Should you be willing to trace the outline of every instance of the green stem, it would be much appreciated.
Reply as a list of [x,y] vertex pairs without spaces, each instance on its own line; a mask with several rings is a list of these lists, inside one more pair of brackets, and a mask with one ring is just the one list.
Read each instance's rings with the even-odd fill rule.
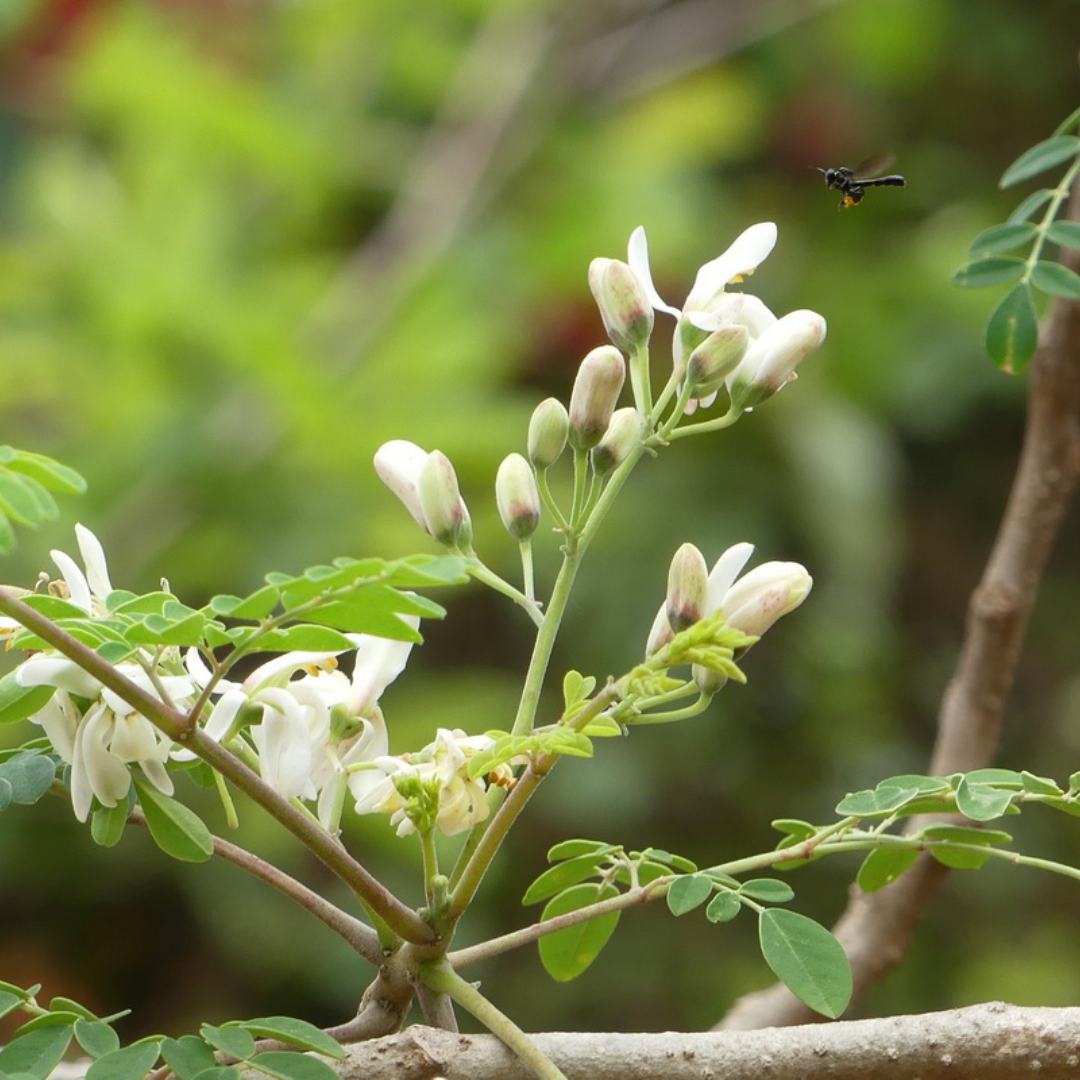
[[477,580],[509,598],[525,610],[534,623],[539,627],[543,625],[543,616],[538,605],[531,595],[526,595],[492,571],[476,557],[473,556],[467,569],[468,573]]
[[545,509],[550,513],[555,522],[555,531],[566,531],[568,524],[566,519],[551,494],[547,479],[547,469],[543,470],[536,470],[536,477],[538,489]]
[[449,878],[449,888],[455,888],[485,833],[505,800],[507,793],[506,787],[491,784],[488,789],[489,816],[472,827],[464,844],[459,852]]
[[652,410],[651,385],[649,366],[649,346],[645,344],[632,351],[629,360],[629,366],[634,403],[638,411],[643,417],[647,417]]
[[425,985],[439,993],[444,993],[478,1020],[501,1041],[542,1080],[567,1080],[565,1075],[536,1045],[529,1036],[485,997],[471,984],[458,975],[443,958],[429,963],[420,968],[420,978]]
[[419,833],[422,853],[422,864],[425,886],[425,894],[428,905],[434,904],[434,895],[432,885],[434,878],[439,874],[438,861],[433,828]]
[[524,592],[526,597],[535,604],[535,581],[531,539],[526,539],[519,542],[519,547],[522,565]]
[[666,433],[666,437],[671,441],[688,436],[708,433],[724,429],[735,423],[742,414],[742,410],[732,409],[725,414],[712,420],[680,426]]
[[697,701],[681,709],[663,712],[647,713],[638,714],[635,718],[622,721],[629,726],[638,726],[674,722],[695,717],[699,715],[707,709],[711,702],[713,695],[701,693]]

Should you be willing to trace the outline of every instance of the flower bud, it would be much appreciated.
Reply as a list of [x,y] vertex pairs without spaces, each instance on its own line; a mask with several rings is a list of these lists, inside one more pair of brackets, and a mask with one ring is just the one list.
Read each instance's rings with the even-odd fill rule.
[[747,349],[749,333],[745,325],[731,324],[712,333],[694,349],[688,360],[686,378],[692,389],[692,396],[697,399],[704,398],[718,390],[726,378],[740,362]]
[[669,643],[674,636],[673,632],[667,620],[666,609],[666,601],[658,611],[651,628],[646,647],[645,654],[646,658],[650,657],[661,648]]
[[621,261],[597,257],[590,265],[588,276],[589,285],[600,311],[609,337],[613,344],[629,353],[633,353],[648,342],[654,323],[653,308],[639,280],[629,265]]
[[622,354],[612,346],[602,346],[591,351],[582,362],[573,388],[569,413],[571,444],[578,449],[590,449],[598,444],[607,429],[625,378],[626,368]]
[[749,346],[740,364],[727,379],[733,407],[742,410],[749,409],[776,393],[785,383],[795,378],[795,367],[807,356],[821,345],[826,335],[826,324],[823,317],[813,311],[797,310],[780,318]]
[[456,474],[448,458],[439,451],[432,451],[420,470],[418,485],[420,505],[428,532],[439,542],[448,547],[458,547],[467,546],[471,539],[471,523],[466,506],[460,495]]
[[407,440],[392,440],[382,445],[375,455],[374,464],[378,476],[403,503],[424,531],[429,531],[420,503],[419,488],[420,473],[429,456],[422,448]]
[[497,505],[504,526],[511,535],[520,541],[527,540],[535,532],[540,520],[541,503],[535,476],[531,467],[522,455],[513,452],[505,458],[499,468],[495,484]]
[[626,458],[642,436],[643,422],[636,408],[628,406],[614,411],[607,429],[598,445],[591,452],[592,465],[597,474],[603,476],[617,468]]
[[748,635],[760,637],[781,617],[798,607],[810,592],[812,585],[812,578],[805,568],[799,563],[773,561],[758,566],[734,583],[727,592],[719,609],[724,616],[728,625]]
[[693,544],[685,543],[677,551],[670,565],[665,613],[668,624],[675,633],[681,632],[702,619],[706,612],[708,581],[708,569],[703,555]]
[[566,445],[569,426],[569,418],[565,406],[557,399],[552,397],[541,402],[534,411],[530,420],[527,445],[529,459],[537,470],[547,469],[558,459]]

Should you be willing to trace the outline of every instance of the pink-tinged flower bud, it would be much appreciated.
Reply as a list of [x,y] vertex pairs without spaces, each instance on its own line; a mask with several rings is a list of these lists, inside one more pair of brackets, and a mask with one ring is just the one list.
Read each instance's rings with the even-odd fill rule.
[[504,526],[511,535],[520,541],[530,538],[540,522],[541,504],[536,479],[531,466],[521,454],[513,453],[505,458],[499,468],[495,484],[497,505]]
[[659,609],[652,625],[648,638],[645,653],[646,659],[673,640],[674,634],[667,619],[665,602]]
[[693,544],[685,543],[677,551],[670,565],[665,613],[668,624],[672,631],[678,633],[700,621],[706,613],[708,581],[708,569],[703,555]]
[[591,453],[591,462],[596,473],[603,476],[617,468],[642,438],[644,422],[636,408],[628,406],[615,411],[600,442]]
[[796,562],[774,562],[763,563],[749,572],[728,589],[719,608],[729,626],[759,638],[781,617],[798,607],[810,592],[813,580],[805,567]]
[[378,476],[403,503],[424,531],[429,531],[420,503],[419,488],[420,473],[428,458],[428,453],[414,443],[404,440],[392,440],[382,445],[375,455],[374,464]]
[[607,429],[625,379],[626,369],[622,354],[614,346],[602,346],[591,351],[582,362],[573,388],[569,413],[571,443],[575,448],[585,450],[593,448],[599,443]]
[[802,360],[822,344],[826,333],[826,324],[823,316],[808,310],[798,310],[783,316],[762,333],[747,349],[743,359],[727,380],[733,407],[742,410],[749,409],[771,396],[796,376],[795,369]]
[[628,264],[618,260],[597,257],[590,265],[588,276],[589,285],[600,311],[609,337],[613,344],[629,353],[633,353],[648,342],[654,326],[654,311],[640,281]]
[[537,470],[546,470],[561,456],[567,442],[569,427],[569,417],[565,406],[558,400],[552,397],[541,402],[534,411],[530,420],[527,444],[527,450],[529,459]]
[[687,363],[687,380],[692,389],[692,397],[696,399],[704,398],[718,390],[728,375],[737,367],[747,350],[749,331],[744,325],[731,324],[712,333],[692,351]]
[[459,491],[456,474],[448,458],[439,451],[432,451],[420,471],[418,486],[420,505],[428,532],[439,542],[448,547],[455,548],[467,546],[471,540],[471,523],[467,509]]

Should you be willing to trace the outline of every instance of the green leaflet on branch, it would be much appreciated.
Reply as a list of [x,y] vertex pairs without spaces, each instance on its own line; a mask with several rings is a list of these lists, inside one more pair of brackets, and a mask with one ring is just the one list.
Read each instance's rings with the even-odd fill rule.
[[210,858],[213,853],[213,840],[208,828],[195,813],[183,804],[162,793],[141,777],[138,770],[132,769],[132,778],[150,833],[156,844],[167,854],[181,861],[201,862]]
[[16,545],[13,523],[26,527],[36,528],[57,518],[59,511],[51,492],[67,494],[83,494],[87,487],[85,480],[74,470],[43,455],[22,451],[4,444],[0,449],[0,554],[10,554]]
[[[565,928],[541,938],[538,943],[542,963],[550,975],[558,981],[568,981],[583,973],[591,964],[610,938],[619,921],[620,913],[616,911]],[[543,910],[542,919],[548,920],[618,895],[618,891],[614,886],[586,883],[573,886],[552,899]]]
[[851,969],[842,946],[826,928],[805,916],[789,910],[769,908],[759,915],[759,938],[763,956],[774,974],[811,1009],[833,1019],[841,1015],[849,1002],[853,987]]

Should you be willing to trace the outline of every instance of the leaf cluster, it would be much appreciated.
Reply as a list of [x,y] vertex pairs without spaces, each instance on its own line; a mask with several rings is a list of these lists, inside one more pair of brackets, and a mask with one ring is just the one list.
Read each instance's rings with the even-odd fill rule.
[[[1062,133],[1076,122],[1079,112],[1069,117],[1052,137],[1028,149],[1004,172],[999,185],[1005,189],[1063,164],[1070,163],[1064,178],[1055,188],[1041,188],[1028,196],[1017,206],[1004,223],[985,230],[970,244],[971,261],[955,272],[954,283],[963,287],[986,287],[1012,283],[1012,289],[998,302],[987,323],[986,348],[992,360],[1003,370],[1019,375],[1026,367],[1038,344],[1038,320],[1034,292],[1075,300],[1080,299],[1080,275],[1058,262],[1040,257],[1047,241],[1061,248],[1080,250],[1080,223],[1056,218],[1080,167],[1080,138]],[[1009,253],[1030,247],[1027,257]],[[1042,218],[1037,222],[1027,220],[1042,210]]]
[[0,554],[9,555],[16,546],[14,525],[36,528],[59,517],[59,509],[52,493],[71,494],[84,494],[87,486],[83,477],[74,470],[44,455],[21,450],[3,444],[0,448]]
[[[54,997],[46,1008],[35,1001],[40,985],[25,989],[0,981],[0,1018],[21,1009],[33,1017],[17,1029],[12,1039],[0,1051],[0,1080],[45,1080],[66,1055],[73,1041],[90,1060],[85,1080],[140,1080],[159,1064],[164,1064],[181,1080],[238,1080],[256,1074],[280,1080],[336,1080],[337,1074],[325,1061],[294,1051],[312,1051],[339,1060],[346,1054],[334,1038],[304,1020],[278,1016],[231,1022],[219,1026],[203,1025],[198,1036],[190,1035],[175,1039],[153,1034],[124,1047],[112,1025],[128,1011],[101,1018],[68,997]],[[259,1051],[255,1039],[273,1039],[296,1049]]]

